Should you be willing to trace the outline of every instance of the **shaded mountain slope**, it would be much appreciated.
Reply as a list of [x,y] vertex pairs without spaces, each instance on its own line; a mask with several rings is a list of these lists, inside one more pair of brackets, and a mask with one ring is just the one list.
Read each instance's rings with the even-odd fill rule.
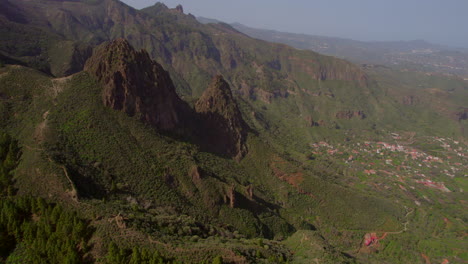
[[[24,27],[29,26],[36,30],[40,30],[59,35],[60,39],[47,41],[50,43],[39,43],[43,52],[53,52],[51,45],[65,41],[82,42],[92,45],[98,44],[104,41],[120,37],[126,38],[137,48],[145,48],[153,58],[157,59],[167,65],[171,65],[192,88],[192,92],[197,96],[201,95],[203,89],[202,83],[206,83],[212,76],[218,73],[225,75],[226,71],[239,68],[239,74],[248,71],[253,72],[260,67],[265,68],[269,75],[279,75],[275,71],[279,70],[281,63],[276,55],[278,48],[289,53],[295,53],[292,49],[251,39],[239,33],[227,25],[219,26],[206,26],[201,24],[192,16],[188,16],[159,4],[153,6],[140,11],[135,10],[115,0],[105,0],[89,2],[83,1],[22,1],[9,2],[4,0],[6,5],[16,6],[15,12],[7,10],[8,16],[3,16],[8,22],[7,27]],[[310,58],[318,59],[319,64],[311,67],[318,69],[312,78],[317,79],[333,79],[362,80],[362,74],[358,68],[344,62],[335,63],[331,69],[325,58],[315,54],[309,53]],[[265,79],[261,89],[270,90],[272,80]],[[26,20],[10,20],[11,17],[26,17]],[[241,80],[233,81],[237,90],[241,84]],[[341,65],[349,69],[342,71],[335,67]],[[253,86],[252,80],[246,79],[247,84]],[[287,54],[281,60],[289,60]],[[301,63],[310,64],[306,59]],[[229,76],[228,80],[235,79]]]
[[246,154],[247,150],[245,146],[248,128],[234,99],[230,88],[221,75],[215,76],[209,86],[195,104],[195,111],[200,114],[206,136],[206,143],[219,153],[227,153],[228,155],[235,156],[238,161]]

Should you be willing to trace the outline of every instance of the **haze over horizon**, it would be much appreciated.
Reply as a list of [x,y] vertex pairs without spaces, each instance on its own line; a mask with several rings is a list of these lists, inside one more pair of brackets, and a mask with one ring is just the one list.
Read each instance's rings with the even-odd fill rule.
[[251,27],[281,31],[285,32],[345,38],[364,41],[399,41],[424,40],[436,44],[448,45],[453,47],[468,48],[468,29],[463,26],[468,24],[468,17],[465,12],[468,8],[468,0],[452,0],[448,1],[432,0],[395,0],[391,1],[379,0],[361,0],[359,4],[354,1],[340,0],[316,0],[312,1],[296,0],[295,4],[279,0],[262,0],[254,1],[240,0],[236,1],[204,0],[195,1],[185,0],[121,0],[127,4],[138,9],[150,6],[160,1],[172,9],[179,4],[183,5],[185,13],[215,19],[229,23],[237,22]]

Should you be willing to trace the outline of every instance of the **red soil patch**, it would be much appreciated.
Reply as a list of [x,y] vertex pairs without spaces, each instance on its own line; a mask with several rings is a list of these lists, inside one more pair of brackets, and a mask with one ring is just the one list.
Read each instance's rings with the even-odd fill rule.
[[272,170],[275,176],[281,180],[286,182],[296,188],[299,193],[304,194],[313,198],[316,198],[313,194],[304,190],[300,187],[300,184],[304,181],[303,172],[287,173],[283,171],[279,168],[276,166],[279,164],[286,164],[287,162],[283,160],[276,156],[275,160],[270,163],[270,167]]
[[421,254],[421,255],[424,259],[426,264],[431,264],[431,262],[428,256],[422,253]]
[[276,166],[278,165],[276,164],[282,164],[286,163],[285,161],[278,158],[276,158],[272,163],[271,161],[270,166],[274,173],[276,177],[277,177],[282,180],[287,182],[291,185],[297,188],[303,181],[304,180],[302,172],[298,172],[289,174],[284,172]]

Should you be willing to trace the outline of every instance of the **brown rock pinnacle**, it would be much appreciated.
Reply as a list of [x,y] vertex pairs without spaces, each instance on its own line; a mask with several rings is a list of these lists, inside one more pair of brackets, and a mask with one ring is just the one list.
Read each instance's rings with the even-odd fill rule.
[[205,132],[205,141],[211,150],[219,153],[226,154],[239,160],[244,156],[247,151],[245,144],[248,128],[242,117],[229,86],[221,75],[214,77],[210,85],[196,103],[194,108],[203,121]]
[[177,5],[175,9],[180,13],[183,14],[184,13],[183,6],[179,4],[180,5]]
[[135,51],[126,39],[118,39],[99,46],[95,51],[92,57],[86,62],[85,70],[97,78],[103,86],[102,96],[102,100],[105,105],[114,109],[123,111],[131,116],[137,116],[142,120],[162,130],[172,130],[180,125],[181,108],[184,103],[177,95],[173,84],[168,73],[163,69],[161,65],[150,59],[149,54],[145,51]]

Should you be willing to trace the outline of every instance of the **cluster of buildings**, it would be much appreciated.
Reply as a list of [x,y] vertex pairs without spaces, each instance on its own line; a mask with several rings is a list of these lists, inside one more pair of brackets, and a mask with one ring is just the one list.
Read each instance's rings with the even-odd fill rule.
[[[457,177],[468,177],[468,149],[466,145],[456,140],[436,137],[426,137],[418,139],[419,144],[402,143],[400,135],[392,132],[390,138],[394,143],[368,141],[333,145],[324,141],[311,144],[312,152],[315,156],[325,158],[330,157],[342,164],[351,175],[356,175],[356,181],[373,186],[381,185],[386,189],[393,185],[401,190],[416,189],[418,185],[422,187],[436,189],[446,193],[451,192],[450,188],[456,185],[447,187],[444,182],[448,182]],[[420,149],[421,144],[425,146],[426,151]]]

